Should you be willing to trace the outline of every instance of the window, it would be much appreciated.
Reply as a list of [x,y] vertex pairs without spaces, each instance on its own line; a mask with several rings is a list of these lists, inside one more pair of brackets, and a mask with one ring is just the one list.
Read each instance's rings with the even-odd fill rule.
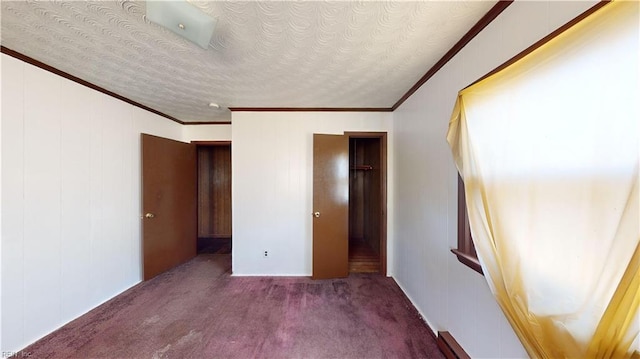
[[457,257],[460,262],[468,266],[479,273],[483,274],[471,235],[465,197],[464,184],[461,177],[458,175],[458,240],[457,249],[453,249],[451,250]]
[[[465,181],[469,218],[473,225],[473,237],[489,287],[530,357],[635,357],[639,343],[640,314],[640,227],[638,221],[640,210],[639,153],[640,137],[640,81],[640,39],[638,35],[640,7],[639,2],[613,1],[591,9],[578,17],[558,35],[480,81],[460,91],[452,114],[447,138],[457,166]],[[460,221],[462,246],[455,252],[462,262],[472,262],[465,227],[467,221]]]

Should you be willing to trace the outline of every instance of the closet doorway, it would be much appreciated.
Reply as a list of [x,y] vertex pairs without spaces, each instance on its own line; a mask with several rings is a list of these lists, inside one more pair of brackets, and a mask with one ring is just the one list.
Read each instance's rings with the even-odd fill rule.
[[231,204],[231,141],[219,141],[209,142],[193,141],[197,146],[198,187],[197,210],[197,253],[230,254],[232,243],[231,239],[232,229]]
[[346,132],[349,140],[349,273],[379,273],[386,274],[386,163],[386,133],[370,132]]

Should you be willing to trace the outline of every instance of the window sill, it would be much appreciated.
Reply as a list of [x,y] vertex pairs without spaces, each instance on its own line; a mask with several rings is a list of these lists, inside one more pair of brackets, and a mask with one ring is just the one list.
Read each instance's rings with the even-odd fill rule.
[[477,258],[475,258],[467,254],[462,252],[457,249],[451,249],[451,252],[456,255],[459,261],[463,264],[469,267],[477,272],[483,276],[483,272],[480,264]]

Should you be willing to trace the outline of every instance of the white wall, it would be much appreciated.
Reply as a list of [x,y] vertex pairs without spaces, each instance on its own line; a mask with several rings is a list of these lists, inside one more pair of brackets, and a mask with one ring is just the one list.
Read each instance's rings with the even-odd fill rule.
[[182,126],[182,137],[184,142],[197,141],[231,141],[231,125],[227,124],[216,124],[214,125],[186,125]]
[[[289,275],[306,276],[312,273],[312,191],[313,133],[341,134],[345,131],[375,131],[388,132],[388,226],[389,267],[391,267],[393,236],[393,157],[394,142],[392,132],[391,113],[275,112],[232,112],[232,150],[233,275]],[[265,250],[269,251],[269,258],[262,257]]]
[[482,276],[460,263],[449,250],[457,246],[457,174],[445,137],[457,92],[497,66],[591,6],[595,2],[515,2],[470,43],[451,61],[394,112],[395,166],[395,278],[434,330],[448,330],[473,358],[503,358],[526,357],[526,353],[494,300]]
[[1,166],[2,182],[1,239],[2,251],[1,304],[2,351],[16,351],[137,283],[141,280],[140,197],[140,131],[175,139],[182,139],[181,125],[2,54],[2,159]]

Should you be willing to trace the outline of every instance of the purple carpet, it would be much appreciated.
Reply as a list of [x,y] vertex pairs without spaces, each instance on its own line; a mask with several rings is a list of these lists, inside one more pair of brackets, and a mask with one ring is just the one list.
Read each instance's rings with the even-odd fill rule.
[[134,287],[23,350],[36,358],[443,358],[426,326],[393,279],[377,275],[352,275],[344,279],[316,281],[299,277],[230,277],[230,255],[202,254],[190,262]]

